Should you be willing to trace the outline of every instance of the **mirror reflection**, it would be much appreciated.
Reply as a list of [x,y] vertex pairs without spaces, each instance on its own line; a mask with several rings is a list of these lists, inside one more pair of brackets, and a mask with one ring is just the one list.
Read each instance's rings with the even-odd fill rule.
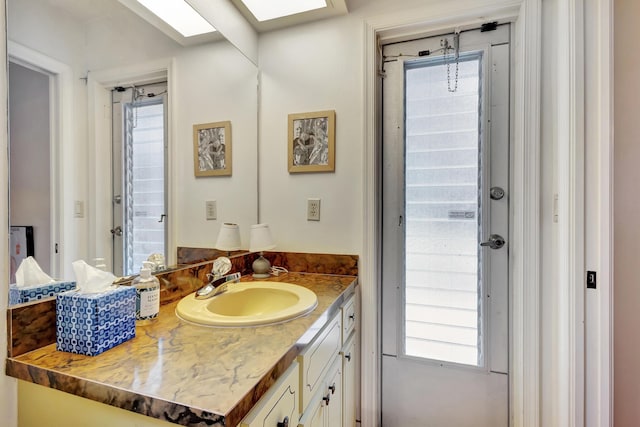
[[[21,257],[33,255],[44,271],[55,278],[72,279],[71,261],[103,259],[107,268],[119,276],[138,272],[140,260],[163,250],[168,265],[176,264],[176,247],[213,247],[220,228],[225,221],[239,224],[243,249],[248,247],[249,226],[257,221],[257,68],[223,36],[185,47],[116,0],[7,0],[10,119],[10,222],[16,227],[11,246],[16,268]],[[231,152],[232,175],[196,177],[195,163],[194,126],[230,121],[229,136],[225,137],[226,150]],[[25,227],[31,227],[33,242],[23,240]]]

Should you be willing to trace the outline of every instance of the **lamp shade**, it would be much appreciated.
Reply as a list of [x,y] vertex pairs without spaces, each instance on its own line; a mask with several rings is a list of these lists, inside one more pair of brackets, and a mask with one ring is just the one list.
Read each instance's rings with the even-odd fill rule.
[[225,251],[230,251],[239,250],[241,247],[240,235],[239,226],[233,223],[223,223],[220,229],[216,243],[214,248]]
[[271,249],[276,246],[271,234],[268,224],[256,224],[251,226],[250,235],[250,252],[259,252]]

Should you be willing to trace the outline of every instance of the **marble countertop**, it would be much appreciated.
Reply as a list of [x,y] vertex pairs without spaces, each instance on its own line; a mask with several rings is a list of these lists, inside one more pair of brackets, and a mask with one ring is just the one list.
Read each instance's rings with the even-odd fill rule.
[[[268,280],[296,283],[314,291],[318,297],[318,306],[309,315],[278,325],[243,328],[215,328],[191,324],[179,319],[175,314],[176,302],[162,306],[158,319],[148,326],[137,326],[135,338],[97,356],[92,357],[56,351],[54,343],[19,356],[7,359],[7,374],[11,376],[145,415],[182,425],[195,426],[236,426],[258,400],[287,368],[331,316],[338,311],[343,301],[354,292],[357,278],[353,276],[295,273],[288,273]],[[250,275],[242,280],[251,280]]]

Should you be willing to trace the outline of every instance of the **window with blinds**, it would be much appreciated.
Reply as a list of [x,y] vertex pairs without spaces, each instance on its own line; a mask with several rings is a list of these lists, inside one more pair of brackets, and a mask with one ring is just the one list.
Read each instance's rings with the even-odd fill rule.
[[125,201],[124,224],[124,274],[137,273],[150,254],[155,253],[165,254],[165,227],[161,219],[165,211],[165,164],[164,147],[165,143],[164,126],[164,106],[160,97],[157,101],[144,103],[132,102],[125,107],[126,116],[124,154],[124,187]]
[[478,242],[481,220],[480,215],[481,161],[480,115],[481,95],[481,56],[475,54],[459,58],[459,63],[433,60],[408,63],[405,67],[405,139],[405,314],[405,355],[476,366],[482,363],[482,331],[481,264]]

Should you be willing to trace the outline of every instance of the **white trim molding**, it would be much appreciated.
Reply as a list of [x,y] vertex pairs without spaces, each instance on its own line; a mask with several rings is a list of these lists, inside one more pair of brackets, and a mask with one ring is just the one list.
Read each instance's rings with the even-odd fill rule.
[[511,207],[512,211],[511,252],[512,285],[511,312],[511,345],[510,408],[511,426],[540,426],[540,218],[540,187],[541,183],[540,124],[541,74],[541,25],[542,13],[540,0],[529,0],[522,3],[516,27],[516,37],[514,85],[514,139],[512,155],[512,182]]
[[589,70],[585,76],[585,269],[595,271],[597,275],[597,289],[586,289],[585,302],[585,427],[607,427],[613,425],[613,306],[613,183],[613,56],[613,0],[586,0],[584,4],[585,14],[585,70]]
[[571,427],[584,426],[584,368],[585,364],[584,315],[585,288],[584,247],[584,102],[584,17],[583,2],[576,0],[559,1],[556,6],[556,37],[553,42],[558,48],[554,50],[555,57],[556,77],[553,89],[557,109],[556,126],[554,132],[557,181],[557,258],[555,284],[547,283],[544,290],[551,293],[555,303],[550,311],[554,332],[547,330],[548,338],[544,341],[551,344],[550,371],[542,373],[548,388],[554,395],[549,401],[549,412],[554,415],[553,420],[560,425]]
[[510,396],[510,425],[538,427],[540,408],[540,211],[540,111],[541,89],[541,0],[499,1],[442,2],[428,5],[428,10],[407,10],[391,15],[366,19],[364,23],[364,90],[363,209],[364,214],[363,242],[360,274],[362,286],[362,362],[361,387],[362,393],[361,426],[379,426],[381,409],[380,394],[380,246],[379,230],[381,221],[379,192],[380,180],[380,162],[378,48],[378,37],[405,37],[410,33],[424,35],[443,30],[483,23],[494,19],[513,22],[515,26],[514,94],[516,99],[514,111],[513,176],[512,215],[514,222],[510,238],[512,261],[511,337]]

